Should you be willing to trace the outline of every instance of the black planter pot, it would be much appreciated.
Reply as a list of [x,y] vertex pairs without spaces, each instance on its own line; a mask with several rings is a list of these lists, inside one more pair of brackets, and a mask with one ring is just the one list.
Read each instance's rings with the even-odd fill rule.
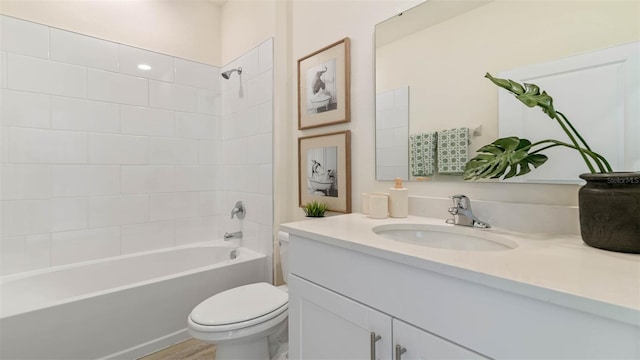
[[581,233],[583,241],[590,246],[611,251],[640,254],[640,172],[616,172],[601,174],[583,174],[579,176],[588,182],[579,191],[579,210]]

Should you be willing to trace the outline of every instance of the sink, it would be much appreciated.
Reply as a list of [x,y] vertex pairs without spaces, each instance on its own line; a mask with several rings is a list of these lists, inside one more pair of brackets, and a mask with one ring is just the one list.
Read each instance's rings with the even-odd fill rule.
[[490,230],[471,228],[464,228],[460,226],[450,225],[403,224],[390,224],[373,227],[373,232],[387,239],[410,244],[443,249],[473,251],[501,251],[514,249],[518,246],[515,242],[495,233],[491,233]]

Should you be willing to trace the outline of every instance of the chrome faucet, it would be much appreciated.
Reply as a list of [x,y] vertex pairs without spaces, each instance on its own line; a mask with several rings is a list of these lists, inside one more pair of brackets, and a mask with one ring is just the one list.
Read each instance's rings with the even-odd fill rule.
[[224,235],[224,240],[227,241],[231,240],[232,239],[242,239],[243,235],[242,231],[238,231],[236,232],[230,233],[226,232]]
[[448,209],[449,213],[454,216],[452,219],[448,219],[445,221],[449,224],[486,228],[492,227],[487,223],[480,220],[473,214],[470,203],[470,199],[466,196],[461,194],[457,194],[450,197],[453,200],[454,206]]
[[231,211],[231,217],[233,220],[234,216],[236,216],[240,219],[244,218],[246,214],[246,210],[244,205],[242,201],[237,201],[234,208]]

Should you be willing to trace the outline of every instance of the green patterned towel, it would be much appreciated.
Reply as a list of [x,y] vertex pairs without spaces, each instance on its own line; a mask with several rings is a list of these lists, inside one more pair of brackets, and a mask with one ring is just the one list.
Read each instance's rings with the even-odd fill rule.
[[463,173],[468,158],[469,132],[469,128],[458,128],[439,131],[438,133],[437,140],[438,144],[437,148],[438,158],[438,171],[440,174],[453,175],[459,175]]
[[411,174],[414,176],[429,176],[433,175],[435,168],[436,132],[426,132],[424,133],[419,133],[410,135],[410,164]]

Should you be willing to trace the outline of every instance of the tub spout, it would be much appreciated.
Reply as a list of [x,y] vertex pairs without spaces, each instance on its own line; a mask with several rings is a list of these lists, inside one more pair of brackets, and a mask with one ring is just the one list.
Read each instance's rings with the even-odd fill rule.
[[243,235],[242,231],[239,231],[231,233],[226,232],[224,235],[224,240],[227,241],[231,240],[232,239],[240,239],[244,236]]

